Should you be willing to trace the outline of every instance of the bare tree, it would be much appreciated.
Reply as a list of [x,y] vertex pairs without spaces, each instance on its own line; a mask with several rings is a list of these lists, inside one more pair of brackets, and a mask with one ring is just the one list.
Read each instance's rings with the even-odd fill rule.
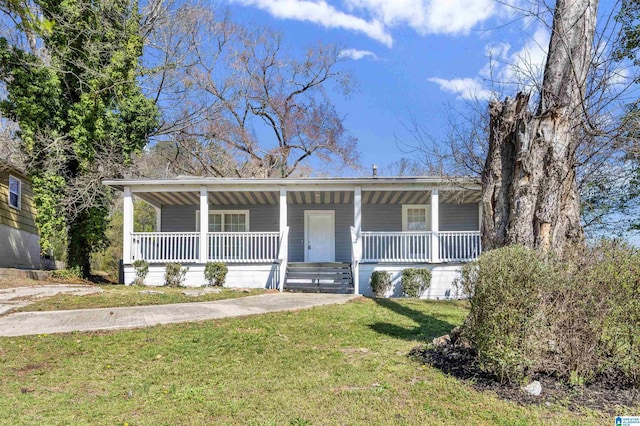
[[585,98],[595,30],[597,0],[558,0],[556,5],[540,100],[536,111],[532,113],[529,108],[529,95],[521,92],[514,98],[491,102],[489,107],[490,123],[489,150],[482,177],[484,215],[483,219],[485,247],[490,248],[515,243],[562,253],[567,245],[582,242],[583,233],[580,217],[580,201],[576,176],[576,156],[581,135],[587,129]]
[[[633,216],[639,206],[637,154],[638,141],[637,120],[629,111],[635,111],[638,97],[638,69],[629,61],[620,61],[614,48],[620,43],[621,27],[615,16],[620,12],[618,6],[601,14],[586,65],[586,78],[581,84],[581,98],[577,104],[560,107],[573,120],[567,157],[571,163],[578,192],[581,224],[590,237],[625,234],[634,223]],[[492,122],[488,115],[487,101],[476,99],[448,108],[448,133],[443,140],[434,140],[415,118],[408,125],[414,136],[414,149],[421,153],[420,160],[431,170],[441,170],[446,175],[482,175],[489,148],[489,136]],[[523,70],[510,68],[514,81],[499,79],[491,82],[493,93],[504,93],[517,87],[524,93],[520,95],[520,116],[509,117],[512,126],[529,126],[523,137],[531,138],[537,124],[529,127],[530,119],[541,116],[542,94],[548,93],[548,89],[543,90],[543,82],[549,81],[549,73],[536,76],[535,67],[525,64]],[[534,8],[533,12],[528,10],[521,13],[545,25],[554,11]],[[516,205],[511,201],[500,216],[509,221]],[[504,142],[516,147],[523,140],[511,133]],[[517,187],[503,179],[506,192]],[[499,240],[503,241],[508,226],[504,224]],[[490,104],[499,110],[504,103],[495,101]],[[520,156],[512,161],[524,161],[526,166],[531,162]],[[528,152],[532,144],[525,145],[517,148]],[[555,108],[546,108],[550,119]],[[552,30],[556,37],[564,37],[556,30]],[[568,68],[565,78],[573,78]],[[528,218],[522,220],[533,225]],[[542,169],[543,165],[537,164],[536,168]],[[545,145],[548,150],[556,149]],[[526,176],[526,170],[519,169]],[[532,190],[539,191],[535,185]]]
[[[149,87],[155,87],[164,120],[156,139],[170,142],[171,150],[166,143],[161,151],[170,169],[183,173],[218,176],[288,176],[301,172],[311,157],[352,167],[358,163],[356,140],[344,129],[343,121],[326,94],[328,88],[340,88],[346,95],[352,87],[350,75],[339,68],[341,58],[336,47],[319,44],[308,49],[301,59],[286,54],[281,35],[265,28],[251,28],[233,23],[226,15],[218,18],[209,5],[181,5],[175,8],[169,7],[155,21],[156,28],[149,33],[148,49],[152,59],[148,65],[152,72]],[[183,162],[186,155],[191,160]]]

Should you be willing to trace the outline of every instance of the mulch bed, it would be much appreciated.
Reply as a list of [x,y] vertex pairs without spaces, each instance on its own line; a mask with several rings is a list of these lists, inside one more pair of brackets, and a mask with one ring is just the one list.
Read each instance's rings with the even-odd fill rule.
[[584,386],[571,386],[553,376],[533,377],[542,384],[542,392],[540,396],[533,396],[523,392],[519,385],[501,384],[496,377],[480,368],[474,350],[449,344],[435,347],[431,345],[415,347],[409,355],[416,358],[421,362],[436,368],[449,375],[465,381],[471,386],[480,391],[493,391],[501,398],[513,401],[523,405],[545,405],[558,404],[574,411],[579,411],[585,408],[597,410],[613,415],[634,414],[629,412],[640,405],[640,389],[636,389],[626,386],[621,386],[610,379],[595,380],[594,383]]

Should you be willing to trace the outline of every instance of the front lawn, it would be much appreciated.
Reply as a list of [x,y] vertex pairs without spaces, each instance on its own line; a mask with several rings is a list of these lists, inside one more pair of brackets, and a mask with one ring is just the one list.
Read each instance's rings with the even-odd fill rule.
[[362,298],[344,305],[335,305],[288,313],[280,313],[189,324],[176,324],[136,330],[39,336],[0,339],[0,418],[11,424],[225,424],[252,425],[369,425],[388,424],[411,425],[452,425],[613,424],[613,417],[596,412],[574,413],[559,405],[523,406],[501,400],[492,394],[478,392],[471,387],[407,356],[410,349],[448,331],[467,314],[461,303],[406,300],[375,300]]

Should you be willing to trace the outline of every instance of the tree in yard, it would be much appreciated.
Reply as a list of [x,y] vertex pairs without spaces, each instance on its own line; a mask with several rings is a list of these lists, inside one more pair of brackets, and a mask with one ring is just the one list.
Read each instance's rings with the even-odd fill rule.
[[157,123],[157,112],[154,102],[143,95],[136,82],[143,45],[140,29],[141,19],[136,1],[124,0],[99,1],[77,0],[62,2],[55,0],[36,0],[27,8],[19,2],[3,1],[1,9],[27,41],[23,44],[0,37],[0,78],[4,83],[7,95],[0,105],[3,114],[20,125],[19,135],[28,173],[32,180],[35,202],[38,212],[37,220],[43,249],[51,248],[52,239],[61,232],[67,236],[67,263],[85,276],[90,275],[90,253],[105,247],[111,193],[100,184],[103,178],[121,175],[133,154],[141,150]]
[[[640,193],[637,189],[640,175],[637,171],[639,124],[638,116],[628,112],[637,110],[639,69],[630,62],[637,56],[637,48],[622,56],[616,46],[627,46],[625,27],[634,28],[633,22],[637,23],[638,2],[628,1],[602,12],[599,21],[588,62],[588,74],[582,86],[584,94],[576,112],[579,128],[572,138],[576,185],[580,198],[581,223],[588,238],[603,235],[626,235],[640,208]],[[441,140],[435,140],[413,117],[407,127],[414,137],[414,144],[405,146],[419,154],[411,157],[425,170],[450,176],[463,175],[482,176],[489,148],[490,122],[486,100],[482,98],[466,100],[463,106],[451,104],[447,111],[449,133]],[[507,58],[503,68],[499,67],[490,77],[492,96],[509,91],[517,92],[514,88],[531,93],[530,102],[522,104],[524,114],[532,118],[536,115],[542,91],[544,69],[539,65],[521,61],[519,55],[517,59]],[[551,30],[550,13],[536,10],[523,18],[534,19]],[[632,6],[636,8],[625,21],[619,17]],[[509,208],[504,209],[503,217],[509,216]],[[500,101],[492,103],[500,107]]]
[[164,143],[151,153],[162,156],[176,174],[249,177],[289,176],[301,173],[309,159],[315,158],[348,166],[357,165],[356,141],[345,129],[342,119],[325,93],[328,88],[337,87],[348,93],[352,86],[349,74],[338,69],[342,59],[337,47],[318,44],[308,49],[301,58],[290,56],[283,46],[281,35],[268,29],[248,27],[231,22],[227,17],[219,19],[210,7],[198,5],[180,5],[174,9],[167,8],[156,21],[156,27],[149,35],[147,65],[151,71],[148,86],[155,85],[163,119],[157,138]]
[[560,254],[571,244],[579,243],[584,239],[580,218],[580,200],[576,178],[576,154],[587,125],[586,118],[585,95],[594,40],[597,0],[558,0],[555,7],[552,31],[538,106],[533,113],[529,108],[529,95],[521,92],[514,98],[491,102],[489,107],[490,123],[489,148],[482,176],[484,217],[484,247],[491,248],[514,244],[550,250]]

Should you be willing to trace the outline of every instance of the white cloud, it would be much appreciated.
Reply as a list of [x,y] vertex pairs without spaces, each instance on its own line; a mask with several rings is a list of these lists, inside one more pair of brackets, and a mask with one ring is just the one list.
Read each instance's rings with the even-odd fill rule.
[[353,48],[345,49],[340,51],[340,57],[344,57],[355,60],[359,60],[368,57],[372,59],[377,60],[378,58],[376,54],[370,51],[364,50],[360,50]]
[[508,3],[499,3],[492,0],[341,0],[341,5],[346,11],[341,11],[335,0],[331,5],[325,0],[230,0],[237,3],[258,8],[267,12],[276,18],[291,19],[311,22],[327,28],[340,28],[361,33],[390,47],[394,42],[389,30],[396,27],[408,27],[420,34],[466,34],[479,24],[494,16],[505,13]]
[[[509,43],[494,43],[485,47],[485,54],[489,59],[487,63],[478,73],[477,77],[455,78],[450,80],[439,78],[430,78],[429,81],[436,83],[440,86],[441,90],[453,93],[464,99],[488,99],[497,96],[496,90],[504,89],[509,92],[522,91],[534,91],[541,86],[550,35],[547,27],[539,26],[534,31],[521,48],[515,51]],[[484,82],[490,82],[490,87]]]
[[495,2],[490,0],[356,0],[345,0],[347,7],[354,11],[363,11],[390,27],[407,25],[421,34],[453,34],[466,33],[479,23],[494,15],[496,11]]
[[519,50],[514,50],[509,43],[501,43],[485,46],[485,54],[490,60],[478,73],[484,78],[495,82],[500,85],[512,85],[521,90],[532,90],[541,84],[547,53],[550,34],[546,27],[539,26]]
[[479,80],[475,78],[457,78],[449,80],[438,78],[429,78],[428,80],[437,84],[440,86],[441,90],[458,95],[458,97],[466,100],[485,99],[490,99],[492,96],[492,92],[484,87],[484,84]]
[[393,41],[392,37],[388,32],[383,23],[377,20],[368,21],[359,17],[341,12],[323,0],[318,1],[306,0],[234,0],[237,2],[249,6],[253,6],[266,11],[277,18],[294,19],[312,22],[328,28],[340,28],[363,33],[369,37],[386,45],[391,48]]

